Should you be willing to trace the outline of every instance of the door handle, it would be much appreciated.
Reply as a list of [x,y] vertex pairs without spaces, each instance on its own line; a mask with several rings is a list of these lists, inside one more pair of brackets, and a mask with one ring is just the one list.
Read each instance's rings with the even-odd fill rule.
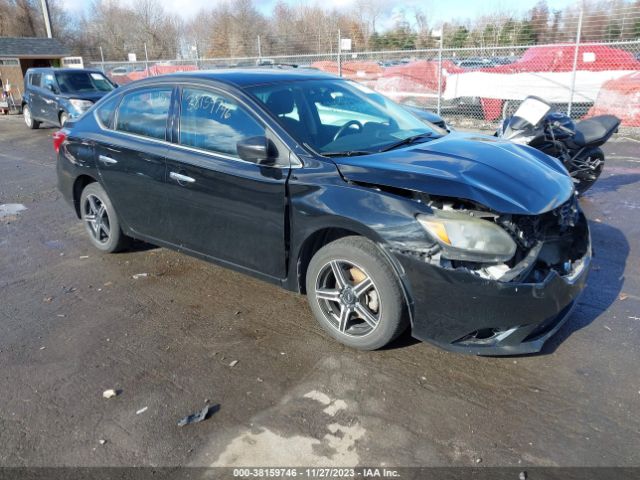
[[118,161],[108,156],[103,155],[99,155],[99,160],[104,163],[107,164],[117,164],[118,162]]
[[179,183],[194,183],[195,179],[191,177],[175,172],[169,172],[171,173],[169,175],[171,179],[175,180]]

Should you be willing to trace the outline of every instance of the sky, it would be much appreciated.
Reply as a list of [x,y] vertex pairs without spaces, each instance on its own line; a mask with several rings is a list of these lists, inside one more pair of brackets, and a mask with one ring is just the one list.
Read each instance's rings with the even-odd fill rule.
[[[449,20],[473,18],[479,15],[505,10],[515,13],[522,13],[528,10],[536,4],[538,0],[416,0],[407,0],[399,1],[389,0],[389,4],[395,4],[383,18],[381,28],[391,27],[395,18],[404,8],[409,14],[414,6],[419,6],[430,14],[429,23],[433,25]],[[203,8],[209,8],[217,3],[230,0],[160,0],[167,11],[188,20],[198,13]],[[353,7],[355,0],[306,0],[284,0],[290,4],[304,3],[308,4],[314,2],[328,9],[334,8],[347,10]],[[88,7],[89,2],[85,0],[63,0],[65,7],[70,10],[79,12]],[[255,4],[265,15],[269,14],[277,0],[255,0]],[[568,5],[575,4],[578,0],[547,0],[550,10],[563,8]],[[132,3],[136,0],[121,0],[125,3]]]

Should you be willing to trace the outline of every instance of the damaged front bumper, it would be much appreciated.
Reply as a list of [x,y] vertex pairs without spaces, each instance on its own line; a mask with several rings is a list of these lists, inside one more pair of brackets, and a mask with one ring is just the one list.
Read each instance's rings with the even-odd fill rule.
[[415,338],[433,343],[448,350],[479,355],[513,355],[539,352],[544,344],[567,320],[585,286],[591,259],[591,246],[589,241],[585,255],[574,263],[572,270],[563,275],[551,269],[544,279],[535,283],[514,281],[508,282],[483,278],[461,269],[450,269],[429,263],[408,253],[396,253],[395,257],[400,263],[407,282],[408,293],[413,305],[412,334]]

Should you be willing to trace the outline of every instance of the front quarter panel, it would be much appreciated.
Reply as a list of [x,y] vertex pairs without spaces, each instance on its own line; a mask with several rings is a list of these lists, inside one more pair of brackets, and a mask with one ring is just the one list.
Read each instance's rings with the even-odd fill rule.
[[403,268],[395,259],[398,252],[427,252],[434,248],[434,243],[414,217],[419,213],[426,213],[430,211],[427,206],[417,200],[368,187],[346,182],[340,175],[334,163],[326,161],[306,158],[302,169],[293,169],[289,182],[289,192],[291,204],[291,251],[288,282],[291,289],[297,290],[299,280],[297,266],[305,241],[318,231],[329,228],[344,229],[366,237],[377,243],[387,255],[394,266],[403,283],[407,296],[411,296],[409,283],[405,281]]

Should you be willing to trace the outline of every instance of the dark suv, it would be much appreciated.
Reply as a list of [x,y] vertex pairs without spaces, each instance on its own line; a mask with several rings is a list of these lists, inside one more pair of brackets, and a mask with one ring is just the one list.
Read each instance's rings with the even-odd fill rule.
[[454,350],[485,355],[537,352],[569,316],[586,279],[591,254],[588,224],[578,205],[571,178],[559,161],[529,147],[478,134],[448,132],[423,121],[395,103],[357,83],[317,72],[263,70],[184,73],[150,78],[121,87],[55,135],[59,189],[74,208],[95,248],[111,253],[124,248],[132,237],[197,256],[306,294],[315,317],[333,338],[359,349],[381,348],[409,327],[414,336]]
[[116,87],[101,71],[80,69],[42,68],[33,68],[27,70],[24,81],[25,89],[22,106],[25,123],[30,129],[37,129],[42,122],[63,126],[68,119],[79,116],[91,107],[97,101]]

